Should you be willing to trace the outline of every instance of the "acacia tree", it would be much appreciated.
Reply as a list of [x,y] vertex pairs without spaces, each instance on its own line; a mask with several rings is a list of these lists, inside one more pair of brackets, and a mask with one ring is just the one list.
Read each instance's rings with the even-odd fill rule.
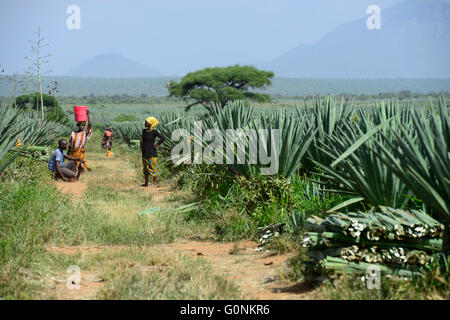
[[[42,72],[42,66],[48,62],[47,58],[50,57],[50,53],[42,57],[41,49],[49,45],[42,42],[46,39],[41,38],[40,28],[38,28],[37,37],[37,41],[28,40],[31,44],[30,50],[34,56],[31,58],[26,56],[25,59],[30,60],[31,64],[26,73],[30,78],[35,87],[37,92],[39,92],[40,96],[41,115],[44,119],[44,105],[42,87],[42,80],[41,76],[44,75],[49,74],[51,71]],[[39,103],[37,103],[37,108],[39,112]]]
[[185,110],[188,111],[192,106],[200,104],[204,106],[209,112],[214,106],[223,108],[229,101],[248,99],[260,102],[266,102],[270,101],[270,95],[248,91],[252,89],[262,89],[271,84],[271,80],[274,76],[274,72],[259,70],[251,66],[242,66],[236,65],[223,68],[219,67],[213,68],[208,68],[190,73],[183,77],[179,83],[175,81],[170,81],[167,85],[168,90],[171,97],[177,97],[185,99],[189,103]]

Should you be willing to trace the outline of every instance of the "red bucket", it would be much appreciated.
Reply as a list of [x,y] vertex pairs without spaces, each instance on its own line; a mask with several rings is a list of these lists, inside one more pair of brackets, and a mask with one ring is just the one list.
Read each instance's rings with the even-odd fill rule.
[[73,109],[74,109],[75,119],[76,122],[85,121],[87,121],[87,111],[88,107],[86,106],[74,106]]

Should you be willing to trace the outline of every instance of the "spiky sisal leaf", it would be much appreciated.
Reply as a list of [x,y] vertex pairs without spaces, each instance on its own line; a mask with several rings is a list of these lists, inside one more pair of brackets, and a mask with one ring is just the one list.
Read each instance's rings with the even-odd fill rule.
[[17,110],[11,107],[4,106],[0,106],[0,162],[2,163],[0,166],[0,172],[4,170],[12,161],[17,155],[10,152],[15,145],[17,139],[20,139],[23,145],[28,144],[47,146],[54,143],[59,138],[66,136],[70,133],[70,128],[64,125],[44,119],[38,119],[31,113],[18,113]]
[[125,122],[114,123],[113,125],[114,131],[115,131],[118,138],[123,140],[128,144],[130,144],[132,140],[140,140],[141,138],[141,134],[143,127],[144,129],[144,125],[143,121],[127,121]]
[[[217,129],[221,131],[226,139],[236,139],[227,133],[229,129],[246,131],[247,130],[254,130],[256,137],[256,141],[259,152],[263,149],[266,155],[270,155],[273,151],[277,152],[275,158],[278,163],[278,170],[276,174],[286,177],[288,177],[296,173],[301,166],[305,155],[317,131],[314,127],[314,123],[312,115],[303,114],[298,110],[281,110],[279,109],[256,116],[253,108],[240,101],[236,101],[228,104],[225,108],[213,108],[211,116],[205,120],[204,125],[207,129]],[[227,164],[231,171],[237,174],[247,176],[261,171],[262,167],[267,167],[259,162],[256,164],[249,164],[250,139],[244,139],[244,145],[238,147],[234,150],[235,156],[242,150],[245,154],[245,164],[239,164],[233,163]],[[276,142],[276,134],[271,130],[278,130],[278,139]],[[279,148],[272,148],[277,145]]]
[[[380,141],[382,132],[384,132],[386,137],[392,141],[394,137],[392,124],[394,117],[400,119],[399,114],[386,112],[393,109],[383,104],[378,104],[371,112],[363,110],[359,112],[359,121],[344,123],[331,134],[326,135],[319,148],[332,160],[331,164],[314,161],[316,165],[320,167],[333,184],[333,188],[351,195],[358,199],[362,198],[372,206],[383,205],[399,208],[404,207],[408,201],[409,189],[381,160],[377,158],[372,148],[376,145],[376,141]],[[382,121],[373,121],[369,115],[377,117]],[[353,204],[356,200],[342,204]],[[386,118],[391,115],[393,118]]]
[[391,142],[387,136],[383,135],[384,143],[378,142],[375,150],[377,155],[383,162],[392,171],[414,192],[415,196],[423,201],[427,207],[431,208],[448,227],[450,223],[450,122],[449,111],[444,98],[440,97],[438,107],[428,114],[422,110],[415,110],[412,119],[412,125],[417,135],[416,137],[409,133],[407,124],[401,124],[401,132],[393,132],[396,139]]
[[340,128],[346,123],[352,123],[355,118],[355,112],[353,108],[345,102],[343,98],[339,104],[336,102],[336,98],[333,96],[328,96],[324,99],[317,97],[314,100],[312,110],[302,110],[299,114],[300,118],[305,114],[312,114],[313,117],[314,127],[318,130],[307,152],[307,157],[303,160],[304,164],[308,169],[313,170],[315,167],[315,161],[329,166],[332,160],[327,153],[322,150],[321,145],[326,142],[327,136],[333,135]]
[[[289,179],[291,175],[296,174],[301,167],[305,157],[318,130],[319,129],[314,127],[314,123],[312,115],[303,115],[301,118],[294,113],[286,110],[282,110],[271,114],[270,116],[264,115],[260,116],[260,127],[267,129],[278,129],[280,132],[279,139],[277,142],[279,146],[278,159],[279,166],[278,170],[278,174]],[[271,142],[270,136],[267,136],[267,142],[262,145],[266,146],[270,146]],[[259,136],[260,140],[264,137]],[[298,109],[296,114],[299,114]]]

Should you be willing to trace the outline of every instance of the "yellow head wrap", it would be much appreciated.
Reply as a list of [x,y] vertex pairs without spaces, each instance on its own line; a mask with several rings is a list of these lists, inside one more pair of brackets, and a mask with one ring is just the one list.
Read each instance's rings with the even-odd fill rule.
[[154,129],[159,122],[158,121],[155,117],[150,117],[146,118],[146,123],[147,121],[150,125],[150,129]]

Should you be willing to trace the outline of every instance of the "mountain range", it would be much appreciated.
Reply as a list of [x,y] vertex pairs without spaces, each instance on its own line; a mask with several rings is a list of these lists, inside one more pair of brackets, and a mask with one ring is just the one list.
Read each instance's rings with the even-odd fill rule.
[[122,55],[117,53],[106,53],[108,54],[98,55],[86,61],[74,69],[67,72],[64,76],[77,77],[86,77],[109,78],[146,78],[163,77],[164,75],[154,69],[147,66],[141,63],[128,59]]
[[[381,11],[381,29],[369,30],[366,23],[369,16],[340,26],[327,34],[314,45],[300,45],[282,54],[271,61],[250,64],[262,69],[274,71],[276,77],[295,78],[418,78],[450,78],[450,3],[445,0],[406,0],[398,4],[387,8]],[[129,78],[151,78],[164,76],[160,72],[142,63],[130,60],[118,53],[109,53],[94,57],[64,75],[74,77]]]
[[443,0],[408,0],[381,11],[381,29],[369,30],[366,24],[367,17],[343,25],[328,33],[319,41],[312,45],[300,45],[295,48],[284,53],[272,61],[256,64],[257,67],[274,71],[277,77],[372,78],[414,78],[418,77],[429,78],[441,78],[450,77],[450,4]]

